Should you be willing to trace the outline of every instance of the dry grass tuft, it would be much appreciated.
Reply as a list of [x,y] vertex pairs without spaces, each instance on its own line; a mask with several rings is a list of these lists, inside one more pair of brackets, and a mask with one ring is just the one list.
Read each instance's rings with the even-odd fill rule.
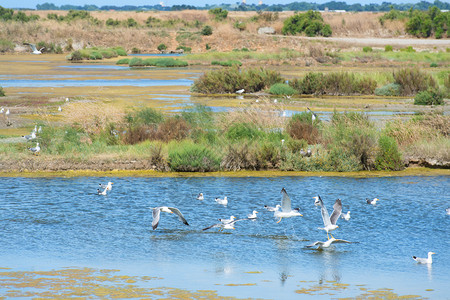
[[65,105],[61,114],[62,114],[64,122],[68,124],[75,124],[84,129],[88,134],[97,134],[105,130],[109,123],[121,124],[124,120],[125,112],[120,108],[111,104],[96,102],[75,102]]

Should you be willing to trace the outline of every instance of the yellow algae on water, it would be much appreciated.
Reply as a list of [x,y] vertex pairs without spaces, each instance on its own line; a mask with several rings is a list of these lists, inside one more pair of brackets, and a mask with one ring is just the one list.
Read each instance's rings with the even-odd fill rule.
[[224,284],[224,286],[255,286],[258,284],[254,283],[247,283],[243,284]]
[[249,272],[245,272],[243,273],[252,274],[261,274],[264,272],[260,271],[247,271]]

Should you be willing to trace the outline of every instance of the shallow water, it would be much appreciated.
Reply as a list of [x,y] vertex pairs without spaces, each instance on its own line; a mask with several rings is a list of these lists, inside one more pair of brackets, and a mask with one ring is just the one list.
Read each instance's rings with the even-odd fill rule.
[[[411,294],[442,299],[447,298],[450,263],[450,244],[448,237],[450,218],[444,211],[450,204],[449,190],[450,180],[448,176],[408,176],[375,178],[318,177],[234,178],[213,177],[199,178],[108,178],[86,177],[64,178],[0,178],[0,229],[0,246],[1,267],[10,267],[14,270],[51,270],[70,266],[119,269],[126,274],[155,276],[164,278],[153,284],[192,290],[217,290],[220,296],[230,296],[278,299],[297,296],[296,291],[309,285],[325,285],[328,281],[353,287],[333,292],[340,297],[360,295],[359,284],[371,289],[391,288],[398,294]],[[348,245],[342,244],[323,252],[304,248],[315,240],[326,241],[326,232],[316,229],[322,225],[320,210],[314,206],[312,196],[321,195],[330,213],[335,199],[341,197],[345,212],[351,210],[351,221],[339,220],[334,236],[355,242]],[[264,211],[263,206],[279,204],[281,187],[286,188],[292,199],[293,207],[299,207],[303,217],[284,219],[277,225],[271,213]],[[257,221],[239,221],[235,229],[221,233],[214,229],[207,231],[200,230],[215,223],[218,218],[227,218],[232,215],[242,218],[255,209],[259,211]],[[190,224],[188,228],[174,216],[163,212],[158,230],[151,230],[151,207],[166,205],[179,207]],[[418,265],[412,260],[411,255],[425,257],[428,251],[436,252],[432,266]],[[98,183],[114,182],[113,191],[107,196],[95,195]],[[214,202],[213,198],[227,196],[230,204],[225,207]],[[376,207],[365,204],[365,197],[376,197],[380,199]],[[205,201],[195,200],[199,192],[204,192]],[[331,296],[315,293],[315,297],[327,299]]]

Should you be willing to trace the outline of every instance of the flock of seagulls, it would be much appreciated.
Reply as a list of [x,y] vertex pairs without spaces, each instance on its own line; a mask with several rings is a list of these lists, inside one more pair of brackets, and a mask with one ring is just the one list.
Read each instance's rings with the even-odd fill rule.
[[[324,227],[318,227],[319,230],[324,230],[327,234],[327,241],[316,241],[306,246],[306,248],[313,248],[316,250],[323,250],[329,248],[334,244],[351,244],[352,242],[342,239],[337,239],[330,233],[339,228],[337,221],[341,218],[350,221],[350,210],[346,213],[342,213],[342,203],[341,199],[337,199],[334,204],[332,213],[329,215],[328,211],[320,195],[313,197],[315,206],[320,206],[322,219]],[[263,205],[266,210],[274,213],[274,218],[279,220],[275,223],[280,223],[283,218],[288,218],[302,216],[299,208],[292,209],[292,202],[285,188],[281,189],[281,203],[274,206]],[[230,216],[228,219],[218,218],[219,222],[202,229],[204,231],[214,228],[218,228],[219,232],[226,230],[234,230],[237,222],[248,220],[256,221],[258,212],[254,210],[244,218],[238,219],[234,216]],[[176,215],[183,224],[189,226],[189,224],[179,209],[175,207],[160,206],[152,208],[152,229],[156,230],[160,222],[161,216],[161,212],[165,212]],[[98,195],[105,195],[112,190],[113,182],[109,182],[105,185],[99,183]],[[428,252],[428,258],[411,257],[418,263],[423,264],[431,264],[433,252]],[[224,205],[229,204],[226,195],[223,199],[219,198],[214,199],[216,203]],[[375,198],[371,200],[366,198],[366,203],[375,206],[379,199]],[[198,200],[205,200],[203,193],[199,193],[196,198]],[[450,216],[450,208],[446,208],[446,213]]]

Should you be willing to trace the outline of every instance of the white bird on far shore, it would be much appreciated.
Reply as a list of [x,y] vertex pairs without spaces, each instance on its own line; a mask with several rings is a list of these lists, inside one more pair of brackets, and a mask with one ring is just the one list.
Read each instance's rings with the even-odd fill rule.
[[29,45],[31,47],[32,53],[32,54],[36,54],[37,55],[42,54],[42,50],[46,49],[44,48],[46,47],[43,47],[38,50],[37,49],[35,44],[28,43],[24,43],[24,45]]
[[240,89],[235,92],[238,94],[240,94],[244,93],[245,89]]

